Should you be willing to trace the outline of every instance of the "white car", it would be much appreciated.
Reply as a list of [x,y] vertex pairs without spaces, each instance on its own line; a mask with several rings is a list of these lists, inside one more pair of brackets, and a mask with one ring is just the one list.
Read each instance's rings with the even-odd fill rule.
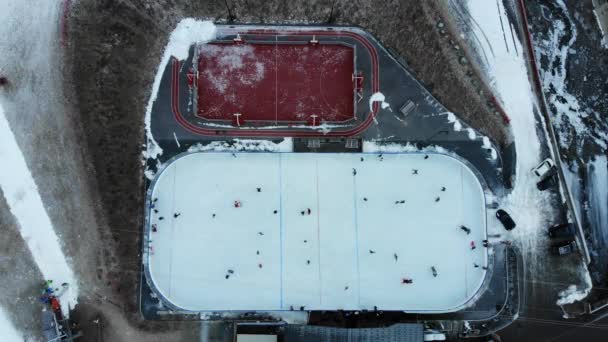
[[555,165],[552,159],[548,158],[543,161],[536,167],[531,171],[540,179],[543,179],[545,175],[546,175],[554,169]]

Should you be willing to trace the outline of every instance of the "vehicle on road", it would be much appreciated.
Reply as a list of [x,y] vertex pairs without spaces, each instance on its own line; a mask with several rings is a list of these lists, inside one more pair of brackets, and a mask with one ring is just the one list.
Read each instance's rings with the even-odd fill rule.
[[548,234],[550,238],[559,238],[570,239],[570,240],[574,239],[575,235],[575,228],[573,224],[571,223],[560,223],[562,224],[558,224],[551,226],[548,230]]
[[547,175],[548,175],[553,172],[556,172],[555,165],[552,159],[548,158],[544,160],[531,171],[539,178],[542,179]]
[[556,243],[551,246],[551,253],[555,255],[567,255],[573,253],[577,250],[577,246],[575,240],[566,240]]
[[503,225],[506,230],[511,230],[515,228],[516,224],[508,213],[502,209],[500,209],[496,211],[496,216],[498,219]]

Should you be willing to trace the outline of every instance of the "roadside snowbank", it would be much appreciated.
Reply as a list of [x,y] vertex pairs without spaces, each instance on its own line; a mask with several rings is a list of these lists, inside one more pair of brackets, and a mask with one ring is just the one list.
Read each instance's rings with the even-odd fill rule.
[[[585,272],[582,276],[585,280],[585,288],[580,288],[576,285],[569,285],[568,288],[559,292],[558,297],[559,297],[556,303],[559,306],[561,306],[574,303],[574,302],[579,301],[585,298],[590,292],[592,285],[591,279],[588,272]],[[568,318],[567,316],[563,318]]]
[[189,49],[193,44],[206,42],[215,38],[216,32],[216,26],[210,21],[202,21],[191,18],[185,18],[179,22],[177,26],[171,34],[167,45],[157,71],[148,103],[145,116],[145,124],[147,140],[147,147],[143,157],[154,159],[163,153],[163,151],[154,138],[151,131],[151,113],[153,105],[156,100],[162,77],[166,67],[173,56],[180,60],[185,60],[188,56]]
[[71,285],[61,299],[62,309],[66,316],[69,312],[68,307],[74,308],[77,302],[78,286],[75,276],[63,253],[62,248],[41,198],[36,184],[6,119],[3,107],[0,104],[0,158],[2,167],[0,167],[0,186],[11,212],[15,217],[20,229],[21,234],[42,274],[46,279],[50,279],[59,284],[66,282]]
[[214,151],[218,152],[245,151],[272,152],[293,152],[293,138],[286,138],[278,144],[268,140],[235,139],[231,141],[216,141],[205,145],[200,143],[192,146],[188,149],[188,152]]
[[2,336],[2,341],[9,342],[21,342],[25,340],[23,334],[19,333],[12,323],[10,319],[4,310],[4,308],[0,307],[0,336]]

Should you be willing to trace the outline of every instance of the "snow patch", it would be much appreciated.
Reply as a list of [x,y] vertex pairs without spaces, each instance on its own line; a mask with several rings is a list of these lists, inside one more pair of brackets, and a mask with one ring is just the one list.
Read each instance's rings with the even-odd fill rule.
[[492,148],[492,146],[490,142],[490,139],[486,136],[485,135],[482,139],[482,146],[485,150],[486,149]]
[[456,118],[455,114],[454,114],[450,112],[450,113],[447,114],[448,123],[449,122],[454,124],[454,130],[457,131],[457,132],[462,130],[462,125],[458,119]]
[[162,77],[166,67],[172,57],[182,60],[187,59],[189,49],[193,44],[206,42],[215,38],[216,32],[216,26],[210,21],[202,21],[191,18],[185,18],[179,22],[177,26],[171,34],[167,45],[157,71],[148,103],[145,116],[145,125],[147,141],[147,147],[143,154],[146,159],[150,158],[155,159],[164,152],[154,138],[151,129],[151,111],[156,100]]
[[[583,299],[587,297],[591,290],[591,286],[588,284],[581,288],[576,285],[569,285],[567,289],[560,291],[558,295],[559,299],[555,302],[559,306],[564,306],[562,305],[572,304]],[[588,281],[590,284],[590,279]]]
[[476,139],[476,135],[475,131],[471,128],[467,128],[468,137],[470,140],[474,140]]
[[63,253],[60,243],[41,198],[38,189],[7,120],[2,106],[0,106],[0,159],[5,167],[0,167],[0,186],[8,205],[18,224],[20,232],[44,278],[53,280],[58,283],[68,282],[70,286],[61,302],[63,314],[67,316],[69,312],[68,308],[74,308],[77,302],[78,286],[75,276]]
[[370,111],[371,113],[373,110],[373,103],[376,102],[381,102],[381,108],[384,109],[391,107],[390,106],[389,102],[385,102],[385,95],[380,92],[376,92],[371,96],[369,101]]

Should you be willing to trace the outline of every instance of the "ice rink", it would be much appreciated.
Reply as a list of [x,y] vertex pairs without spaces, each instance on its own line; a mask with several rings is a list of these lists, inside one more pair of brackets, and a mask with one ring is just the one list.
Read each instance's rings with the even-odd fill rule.
[[[149,235],[151,247],[147,263],[152,284],[165,299],[181,309],[201,311],[248,310],[331,310],[350,310],[371,309],[416,312],[445,312],[457,310],[479,290],[486,272],[487,250],[481,243],[486,237],[486,213],[484,192],[478,179],[468,167],[453,157],[439,154],[407,153],[389,154],[347,153],[194,153],[176,159],[159,174],[152,186]],[[462,224],[471,230],[469,234],[461,228]]]

